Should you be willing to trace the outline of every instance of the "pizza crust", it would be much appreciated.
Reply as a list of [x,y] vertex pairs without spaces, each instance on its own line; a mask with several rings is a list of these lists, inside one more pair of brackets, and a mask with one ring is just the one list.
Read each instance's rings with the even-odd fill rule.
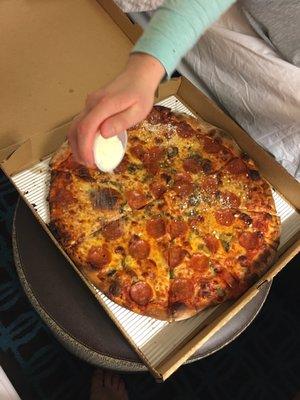
[[60,164],[61,164],[68,159],[71,155],[71,149],[69,144],[68,141],[65,141],[60,148],[56,151],[52,157],[49,165],[51,170],[53,170],[58,169]]
[[176,303],[174,304],[173,304],[170,310],[171,318],[172,321],[179,321],[187,319],[192,317],[198,313],[200,311],[193,307],[190,307],[183,303]]

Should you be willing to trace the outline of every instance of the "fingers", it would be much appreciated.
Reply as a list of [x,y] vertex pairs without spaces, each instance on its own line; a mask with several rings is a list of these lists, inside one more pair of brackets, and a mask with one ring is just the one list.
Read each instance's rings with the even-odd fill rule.
[[127,109],[106,119],[100,126],[100,131],[103,137],[108,138],[120,133],[125,130],[140,122],[146,116],[145,111],[141,112],[137,110],[137,107],[133,105]]
[[117,113],[121,112],[131,105],[129,98],[123,97],[125,98],[119,97],[111,98],[107,99],[103,98],[97,104],[90,112],[81,119],[77,126],[77,148],[78,158],[88,165],[94,165],[94,162],[92,149],[96,134],[102,122],[113,115]]
[[85,105],[87,110],[90,111],[105,95],[105,90],[103,89],[96,91],[89,94],[87,96]]

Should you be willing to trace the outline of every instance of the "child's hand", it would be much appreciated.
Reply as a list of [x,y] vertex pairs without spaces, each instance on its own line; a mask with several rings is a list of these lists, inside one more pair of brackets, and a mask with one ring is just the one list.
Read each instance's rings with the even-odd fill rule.
[[119,133],[131,127],[145,118],[152,109],[155,91],[165,72],[164,68],[160,62],[151,56],[144,54],[134,54],[130,56],[127,66],[124,71],[113,81],[105,87],[88,95],[85,108],[78,117],[74,120],[68,133],[68,137],[75,159],[80,162],[89,166],[94,166],[93,152],[92,148],[97,131],[100,129],[101,134],[105,137],[110,137]]

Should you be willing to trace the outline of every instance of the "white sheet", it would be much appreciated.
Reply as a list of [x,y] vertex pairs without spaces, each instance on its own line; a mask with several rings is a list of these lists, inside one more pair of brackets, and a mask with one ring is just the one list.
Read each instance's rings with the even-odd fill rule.
[[[178,69],[202,90],[216,101],[261,145],[275,156],[278,161],[294,176],[300,181],[300,68],[283,60],[272,48],[258,36],[240,10],[237,3],[216,23],[205,33],[193,49],[188,53]],[[163,0],[115,0],[124,10],[129,11],[151,10],[161,4]],[[143,21],[139,14],[130,14],[139,22]]]
[[300,69],[280,58],[274,50],[255,33],[236,4],[216,23],[206,32],[196,45],[187,55],[185,60],[198,78],[223,107],[257,142],[274,155],[279,162],[293,175],[300,181]]

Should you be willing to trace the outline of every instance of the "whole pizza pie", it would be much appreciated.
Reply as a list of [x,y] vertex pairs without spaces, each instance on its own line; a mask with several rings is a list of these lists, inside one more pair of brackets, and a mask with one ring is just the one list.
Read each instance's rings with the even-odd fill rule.
[[197,118],[172,112],[169,108],[155,106],[146,120],[128,131],[128,144],[125,157],[113,173],[103,173],[96,169],[89,169],[75,162],[68,144],[64,144],[51,160],[51,179],[49,197],[51,230],[68,255],[89,281],[115,302],[137,313],[164,320],[178,320],[190,317],[205,308],[239,296],[263,274],[273,261],[279,240],[280,222],[276,212],[270,186],[261,176],[253,162],[225,132]]

